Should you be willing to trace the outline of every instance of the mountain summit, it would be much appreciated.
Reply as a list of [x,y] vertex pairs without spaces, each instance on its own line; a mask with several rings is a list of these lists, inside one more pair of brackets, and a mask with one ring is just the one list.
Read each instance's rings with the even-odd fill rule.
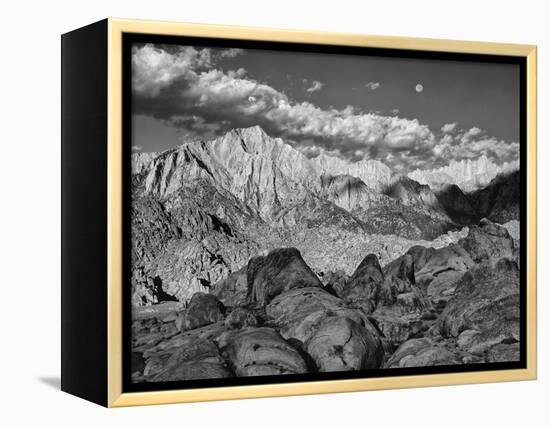
[[496,165],[484,155],[475,160],[467,159],[457,161],[453,160],[446,166],[430,170],[415,170],[407,175],[412,179],[420,183],[428,185],[435,191],[439,191],[444,185],[456,185],[466,192],[472,192],[483,188],[489,184],[498,174],[512,171],[519,168],[519,164],[515,163],[510,164],[506,163],[501,166]]
[[[212,176],[216,174],[212,167],[216,169],[220,166],[232,176],[234,189],[252,185],[263,188],[279,174],[283,175],[295,183],[302,185],[313,192],[318,192],[320,188],[320,176],[325,175],[347,175],[360,179],[369,188],[377,192],[382,192],[390,182],[393,174],[389,167],[377,160],[367,160],[351,163],[337,157],[322,154],[310,160],[299,151],[279,138],[271,138],[259,125],[254,127],[234,129],[211,141],[201,141],[187,142],[180,146],[160,153],[134,153],[132,163],[133,173],[142,173],[153,168],[155,179],[160,181],[158,187],[168,191],[178,186],[172,180],[182,178],[182,174],[174,173],[173,167],[177,167],[177,156],[186,155],[202,162],[204,171],[209,170]],[[220,175],[215,178],[226,181]],[[158,168],[162,162],[163,170]],[[265,167],[274,169],[269,172]]]
[[[384,217],[406,217],[411,229],[415,229],[416,217],[423,216],[432,218],[422,226],[427,228],[433,218],[439,223],[432,229],[423,229],[411,233],[404,224],[398,228],[409,237],[433,238],[447,227],[446,222],[451,222],[437,203],[437,199],[428,186],[420,185],[404,176],[396,175],[384,164],[375,160],[366,160],[350,163],[340,158],[322,154],[312,160],[279,138],[271,138],[259,125],[250,128],[234,129],[210,141],[189,142],[156,155],[148,153],[133,155],[134,174],[144,183],[138,186],[142,194],[167,199],[183,188],[196,185],[197,180],[204,181],[236,198],[266,222],[293,223],[310,208],[329,202],[358,217],[368,218],[373,209],[384,212]],[[372,232],[396,233],[395,223],[388,228],[383,225]]]

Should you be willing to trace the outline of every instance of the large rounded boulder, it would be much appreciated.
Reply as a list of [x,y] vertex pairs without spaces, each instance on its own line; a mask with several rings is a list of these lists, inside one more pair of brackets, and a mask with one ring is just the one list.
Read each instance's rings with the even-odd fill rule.
[[407,253],[384,266],[383,272],[385,279],[390,281],[397,289],[401,293],[412,290],[410,289],[416,285],[415,276],[415,267],[414,258],[411,254]]
[[267,320],[275,325],[285,339],[296,339],[304,343],[313,335],[320,322],[328,315],[347,317],[359,323],[367,322],[368,318],[363,311],[349,308],[344,301],[321,288],[313,287],[289,290],[273,299],[266,307]]
[[379,367],[384,357],[384,352],[379,332],[362,309],[350,308],[344,301],[320,288],[306,288],[294,289],[277,296],[266,308],[266,314],[269,322],[279,329],[282,336],[286,339],[294,342],[312,357],[319,370],[324,371],[336,371]]
[[427,338],[420,338],[418,339],[411,339],[400,345],[391,357],[387,360],[385,368],[404,368],[447,365],[452,365],[463,364],[459,352],[453,351],[443,345],[434,342]]
[[298,351],[281,337],[274,329],[264,327],[262,328],[253,328],[224,336],[220,343],[235,369],[236,375],[240,377],[307,373],[306,363]]
[[462,348],[472,353],[479,354],[483,353],[492,346],[504,342],[512,344],[519,341],[520,329],[520,318],[519,269],[516,263],[508,259],[501,259],[494,267],[487,263],[480,265],[464,275],[457,286],[456,293],[444,309],[437,323],[437,331],[444,337],[459,337],[459,343]]
[[494,264],[501,258],[513,258],[515,254],[514,249],[514,242],[507,229],[492,222],[486,219],[481,219],[479,226],[471,227],[467,237],[458,242],[468,253],[474,262],[479,263],[488,261]]
[[223,304],[213,294],[201,293],[195,293],[191,299],[188,308],[181,313],[176,320],[176,326],[179,331],[190,330],[201,327],[223,320],[224,318],[223,312],[224,308]]
[[262,306],[267,304],[276,296],[286,291],[297,288],[310,287],[322,287],[322,283],[305,262],[300,253],[296,248],[283,248],[273,250],[266,256],[262,256],[253,258],[249,261],[247,271],[247,279],[250,301]]
[[429,260],[436,250],[432,247],[426,247],[417,245],[410,248],[406,253],[411,255],[413,259],[414,267],[414,272],[416,273],[424,267],[424,266]]
[[457,283],[464,273],[474,266],[475,264],[467,251],[460,244],[449,244],[451,245],[435,250],[421,269],[416,274],[416,283],[421,287],[426,289],[428,295],[434,299],[448,299],[453,293]]
[[210,293],[215,295],[225,306],[230,307],[238,306],[246,303],[247,293],[248,288],[247,285],[247,270],[246,266],[239,270],[230,274],[228,277],[218,282],[211,288]]
[[230,329],[240,329],[246,327],[254,327],[258,325],[258,321],[256,317],[253,312],[244,307],[237,307],[226,317],[225,322],[225,326]]
[[371,369],[378,368],[383,361],[384,353],[377,337],[372,335],[366,328],[361,326],[354,321],[345,317],[330,316],[324,318],[315,332],[308,342],[307,351],[313,359],[321,372]]
[[160,355],[152,358],[147,365],[146,372],[149,381],[153,382],[182,381],[204,379],[222,378],[231,377],[232,373],[226,366],[218,351],[217,347],[210,341],[206,340],[196,340],[191,344],[182,346],[173,352]]

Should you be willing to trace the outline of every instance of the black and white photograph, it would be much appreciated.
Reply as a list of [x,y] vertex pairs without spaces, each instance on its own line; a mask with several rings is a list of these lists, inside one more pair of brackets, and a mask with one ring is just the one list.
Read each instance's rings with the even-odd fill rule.
[[333,425],[359,422],[389,426],[541,425],[547,417],[550,388],[550,285],[550,193],[543,182],[550,181],[550,119],[550,27],[543,2],[394,0],[373,2],[354,0],[331,2],[284,0],[268,3],[246,0],[196,2],[107,0],[56,3],[23,0],[3,3],[2,121],[3,245],[3,394],[0,424],[39,424],[54,418],[56,426],[158,426],[171,424],[232,426]]
[[367,50],[357,52],[227,46],[180,42],[132,42],[129,55],[131,85],[129,118],[131,159],[129,225],[131,245],[128,278],[130,317],[131,384],[184,383],[251,377],[340,377],[344,373],[361,377],[443,368],[465,371],[519,364],[522,359],[522,256],[520,252],[522,228],[522,81],[520,64],[490,59],[461,60]]

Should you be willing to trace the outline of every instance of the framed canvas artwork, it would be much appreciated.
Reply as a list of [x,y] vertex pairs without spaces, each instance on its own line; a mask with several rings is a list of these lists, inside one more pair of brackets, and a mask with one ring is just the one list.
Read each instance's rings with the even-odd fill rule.
[[118,406],[533,379],[536,375],[536,50],[533,46],[108,19],[62,35],[62,389],[105,406]]

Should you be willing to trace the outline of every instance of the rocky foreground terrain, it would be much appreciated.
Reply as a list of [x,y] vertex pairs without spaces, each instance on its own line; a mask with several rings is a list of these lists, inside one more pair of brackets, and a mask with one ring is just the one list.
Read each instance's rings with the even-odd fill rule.
[[210,142],[191,142],[161,153],[134,154],[132,169],[132,377],[135,382],[173,381],[228,377],[493,362],[519,360],[519,172],[496,176],[485,188],[466,193],[455,183],[431,187],[396,173],[374,159],[351,164],[325,155],[310,160],[280,139],[272,139],[259,127],[235,130]]
[[245,267],[213,286],[209,293],[196,292],[187,304],[169,302],[135,309],[132,326],[133,378],[135,382],[147,382],[304,373],[513,361],[519,361],[519,276],[518,253],[513,239],[505,228],[484,220],[479,226],[472,227],[465,238],[439,249],[416,246],[382,268],[376,255],[367,254],[351,276],[341,273],[327,274],[319,279],[295,248],[281,248],[251,259]]

